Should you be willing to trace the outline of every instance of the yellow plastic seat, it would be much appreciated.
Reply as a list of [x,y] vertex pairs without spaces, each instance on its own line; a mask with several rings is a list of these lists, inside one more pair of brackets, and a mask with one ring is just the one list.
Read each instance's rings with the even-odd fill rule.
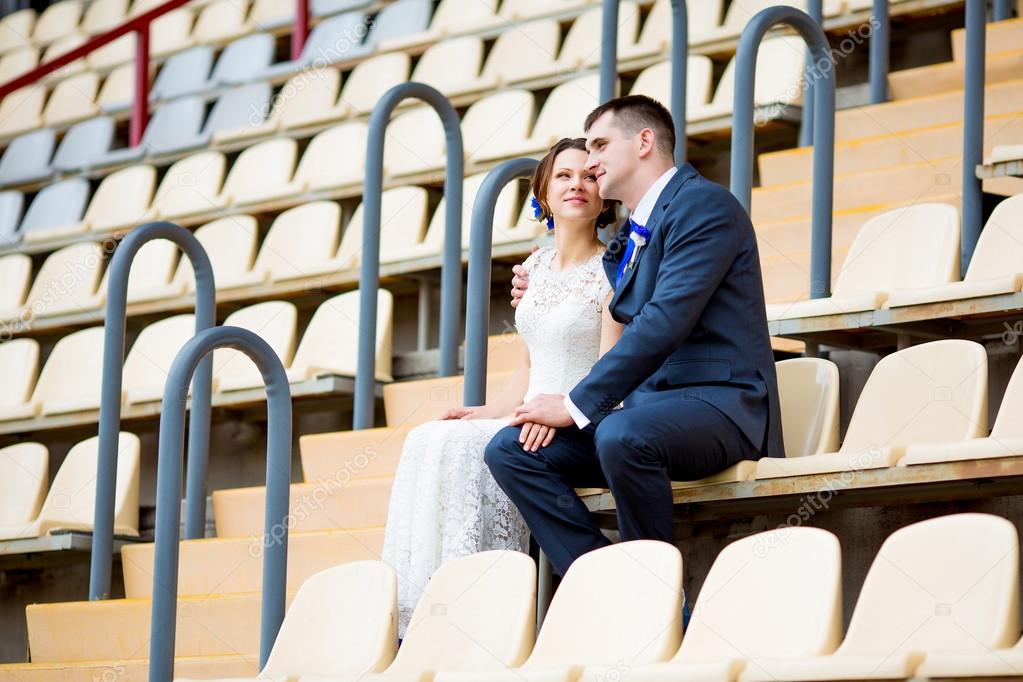
[[4,97],[0,104],[0,137],[10,137],[42,127],[42,114],[46,88],[41,85],[31,85],[20,89]]
[[[428,196],[425,188],[414,186],[392,188],[383,192],[381,200],[381,220],[380,263],[394,262],[401,259],[404,250],[410,245],[420,244],[424,238],[427,225]],[[326,267],[329,271],[349,269],[358,266],[361,261],[364,212],[364,204],[360,204],[345,227],[337,255]]]
[[[494,681],[515,680],[554,682],[576,680],[581,666],[603,671],[633,670],[645,664],[667,661],[677,650],[681,639],[682,577],[682,558],[677,548],[667,543],[642,540],[616,544],[589,552],[576,559],[567,572],[554,596],[531,653],[520,668],[506,668],[487,674],[485,679]],[[465,682],[481,679],[471,673],[443,672],[435,677],[437,682]]]
[[213,202],[223,206],[242,206],[266,201],[278,196],[291,180],[295,169],[297,154],[297,142],[290,138],[276,138],[255,145],[244,150],[238,157],[232,166],[219,196]]
[[[297,310],[294,304],[287,301],[266,301],[237,310],[225,319],[224,326],[236,326],[257,334],[269,344],[285,367],[289,365],[295,352],[296,338]],[[242,352],[227,348],[214,350],[214,378],[219,392],[260,387],[264,385],[261,375],[253,362]]]
[[528,137],[536,115],[536,104],[534,95],[527,90],[510,89],[501,91],[484,97],[469,107],[462,120],[463,146],[468,161],[472,163],[502,158],[509,155],[515,147],[522,144]]
[[[797,104],[801,102],[805,65],[806,47],[803,39],[795,36],[781,36],[765,39],[758,49],[754,90],[754,105],[759,106]],[[699,120],[732,115],[735,80],[736,61],[734,57],[726,67],[717,85],[714,96],[709,105],[698,107],[691,112],[687,111],[687,118]]]
[[[166,239],[154,239],[143,244],[134,257],[128,278],[127,300],[129,304],[177,297],[185,293],[185,287],[173,281],[173,277],[179,254],[177,245]],[[99,290],[102,297],[107,298],[109,269],[104,274]]]
[[[248,215],[232,215],[213,221],[197,229],[194,234],[207,253],[214,273],[214,280],[217,289],[230,287],[232,281],[243,277],[251,270],[257,251],[259,231],[256,219]],[[179,261],[174,280],[175,284],[179,284],[189,292],[195,292],[195,280],[191,261],[183,256]]]
[[63,0],[50,5],[41,13],[36,21],[32,34],[32,42],[37,45],[46,45],[75,32],[81,20],[83,12],[83,3],[79,0]]
[[980,235],[964,279],[933,287],[892,290],[888,300],[888,307],[894,307],[948,300],[954,300],[1018,292],[1023,286],[1023,212],[1023,193],[1003,200],[992,213]]
[[164,390],[170,367],[181,348],[195,333],[195,319],[193,314],[183,314],[162,319],[148,325],[141,330],[128,352],[124,363],[122,377],[122,394],[125,402],[134,404],[159,401],[163,399]]
[[47,126],[56,126],[65,125],[97,115],[100,111],[95,101],[99,88],[99,76],[94,72],[84,72],[61,81],[56,85],[49,98],[43,113],[43,123]]
[[740,678],[740,682],[764,682],[804,680],[902,679],[914,676],[922,659],[931,655],[989,655],[992,650],[1008,648],[1019,638],[1019,556],[1017,530],[1007,519],[985,514],[955,514],[926,520],[897,530],[884,542],[866,576],[844,640],[833,655],[787,660],[759,660],[759,669],[749,667]]
[[38,412],[38,403],[33,403],[32,396],[39,368],[39,344],[34,338],[16,338],[0,344],[0,376],[4,377],[4,391],[0,393],[0,421],[35,416]]
[[160,184],[155,196],[152,207],[147,215],[147,219],[171,220],[216,210],[224,204],[219,196],[224,178],[226,162],[224,155],[219,152],[201,152],[177,161],[169,168]]
[[246,21],[246,15],[249,9],[249,1],[223,0],[216,0],[202,8],[191,32],[191,39],[198,44],[212,44],[225,43],[253,32],[253,26]]
[[30,257],[25,254],[10,254],[0,257],[0,320],[7,320],[17,317],[22,309],[31,280],[32,262]]
[[[709,57],[702,55],[689,55],[687,62],[687,86],[686,90],[687,120],[693,118],[693,114],[709,104],[712,93],[712,82],[713,64]],[[629,94],[643,94],[662,102],[670,102],[671,90],[671,61],[663,61],[646,68],[638,75]]]
[[294,14],[294,3],[287,0],[254,0],[250,14],[249,20],[257,31],[268,31],[292,23]]
[[[42,59],[43,63],[51,61],[83,45],[88,38],[78,32],[63,36],[51,43],[44,51]],[[88,56],[77,59],[59,68],[43,77],[42,82],[52,83],[82,72],[86,70]]]
[[336,106],[341,82],[340,70],[331,68],[317,70],[315,78],[303,73],[290,78],[283,86],[267,119],[259,126],[248,126],[233,130],[219,130],[214,132],[213,139],[218,142],[240,140],[269,135],[278,130],[287,130],[322,124],[343,118],[347,112],[347,107]]
[[[601,53],[600,40],[594,40],[595,36],[601,35],[602,27],[603,8],[598,6],[585,11],[576,18],[566,36],[554,66],[558,72],[575,70],[599,65]],[[639,9],[636,3],[631,0],[625,0],[619,3],[619,11],[617,21],[617,49],[620,54],[636,43],[639,24]]]
[[149,211],[153,197],[156,184],[156,170],[152,165],[140,164],[121,169],[109,174],[102,180],[90,202],[83,219],[89,229],[95,232],[109,232],[130,229],[151,219]]
[[973,341],[955,340],[940,340],[911,347],[884,357],[872,371],[859,397],[842,445],[837,452],[790,458],[762,458],[757,463],[755,477],[759,479],[883,468],[895,465],[910,444],[960,441],[981,436],[987,432],[987,357],[983,347]]
[[[672,21],[672,0],[657,0],[653,5],[644,23],[638,39],[634,44],[618,48],[619,60],[650,56],[667,51],[671,43]],[[723,4],[722,0],[700,0],[696,2],[687,2],[687,23],[690,46],[704,41],[706,36],[719,27],[722,16]]]
[[93,310],[99,307],[103,301],[97,290],[100,280],[104,254],[101,244],[90,242],[82,242],[62,248],[49,255],[36,275],[20,315],[28,319]]
[[[736,680],[741,670],[761,672],[760,658],[788,660],[833,653],[842,638],[842,578],[840,545],[837,537],[826,530],[795,526],[752,535],[727,545],[716,558],[701,589],[690,624],[677,654],[667,663],[631,668],[627,676],[639,682],[658,682],[672,680]],[[598,680],[600,671],[588,666],[581,679]]]
[[81,23],[81,30],[91,36],[108,31],[124,21],[126,17],[128,8],[128,0],[92,0],[85,10]]
[[[0,527],[0,540],[38,537],[58,531],[76,531],[91,532],[93,528],[97,463],[98,437],[93,437],[76,444],[69,450],[54,479],[38,516],[30,522]],[[128,432],[119,434],[114,509],[114,535],[138,537],[138,506],[140,445],[138,437]]]
[[[323,374],[334,374],[344,376],[355,376],[359,331],[358,326],[360,305],[359,300],[360,292],[356,290],[333,297],[320,304],[309,323],[295,352],[293,360],[287,370],[289,381],[296,382],[307,380]],[[376,381],[391,382],[391,351],[393,300],[391,293],[382,287],[378,292],[377,303],[377,321],[375,351]]]
[[113,113],[128,109],[134,98],[134,88],[135,68],[134,64],[125,64],[115,68],[106,75],[96,100],[100,110],[106,113]]
[[297,195],[304,192],[327,191],[359,183],[363,180],[366,148],[367,124],[361,121],[352,121],[330,128],[313,137],[302,156],[291,182],[281,188],[278,194],[280,197]]
[[11,51],[0,57],[0,77],[5,83],[36,67],[39,62],[39,53],[37,49],[30,46],[26,46]]
[[26,46],[31,44],[30,38],[37,18],[36,12],[31,8],[27,8],[5,15],[0,21],[0,53]]
[[275,219],[266,236],[250,272],[241,274],[224,283],[224,287],[251,286],[270,280],[278,281],[306,277],[311,272],[319,272],[337,249],[339,241],[341,212],[338,203],[327,201],[319,201],[297,206],[282,213]]
[[958,210],[952,205],[935,203],[922,203],[888,211],[867,221],[859,231],[846,257],[830,297],[767,305],[768,319],[787,319],[868,311],[884,307],[891,290],[937,286],[958,280],[960,255],[960,224]]
[[[428,48],[421,56],[411,76],[411,81],[427,83],[447,96],[480,90],[481,86],[479,81],[483,60],[483,41],[477,36],[462,36],[441,41]],[[486,2],[474,3],[473,7],[484,7]],[[459,9],[465,9],[469,5],[462,5]]]
[[98,409],[100,400],[102,357],[104,327],[92,327],[70,333],[57,341],[40,373],[29,405],[37,410],[41,407],[41,415],[46,416]]
[[776,368],[786,457],[797,457],[837,451],[839,445],[839,403],[840,379],[837,365],[829,360],[817,358],[795,358],[776,362]]
[[22,442],[0,449],[0,499],[4,500],[0,508],[0,529],[29,523],[37,518],[45,498],[48,486],[48,449],[44,445],[34,442]]
[[344,106],[349,114],[365,114],[370,112],[384,93],[392,87],[408,80],[411,66],[409,55],[403,52],[394,52],[374,56],[357,64],[348,75],[340,95],[338,107]]
[[565,82],[552,90],[538,116],[529,139],[509,150],[507,155],[514,156],[534,154],[546,150],[562,137],[578,137],[583,135],[582,125],[585,118],[598,104],[599,86],[599,77],[595,75],[587,75]]
[[393,177],[441,169],[446,165],[446,147],[443,126],[435,110],[428,106],[421,106],[394,116],[387,127],[384,148],[384,171],[386,176]]
[[[520,24],[516,29],[502,32],[489,52],[479,80],[480,89],[489,89],[501,85],[539,78],[552,74],[556,69],[554,57],[558,52],[561,38],[559,25],[555,20],[543,19]],[[507,16],[503,10],[502,15]]]

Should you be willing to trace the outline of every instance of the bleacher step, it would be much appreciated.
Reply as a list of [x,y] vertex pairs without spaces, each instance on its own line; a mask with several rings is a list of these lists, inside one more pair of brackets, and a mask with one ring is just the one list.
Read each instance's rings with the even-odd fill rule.
[[[0,682],[148,682],[148,660],[119,657],[104,661],[80,661],[64,663],[28,663],[0,664]],[[221,656],[199,657],[178,657],[175,661],[175,677],[193,679],[225,679],[254,677],[258,671],[258,654],[232,654]]]
[[[955,62],[942,63],[891,72],[889,76],[889,91],[892,99],[903,100],[938,93],[964,89],[964,64]],[[1023,51],[1017,46],[1013,51],[987,55],[985,75],[986,84],[1018,79],[1023,71]]]
[[[996,54],[1020,49],[1020,45],[1023,44],[1023,17],[995,22],[989,22],[986,26],[985,49],[987,54]],[[951,34],[953,58],[955,62],[961,63],[965,62],[965,52],[966,32],[965,28],[954,29]]]

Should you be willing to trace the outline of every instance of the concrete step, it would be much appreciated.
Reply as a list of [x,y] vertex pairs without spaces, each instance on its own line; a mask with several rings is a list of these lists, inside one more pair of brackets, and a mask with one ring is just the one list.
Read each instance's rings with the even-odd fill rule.
[[[129,659],[121,657],[103,661],[80,661],[61,663],[32,663],[0,664],[0,682],[148,682],[148,659]],[[258,672],[258,654],[232,654],[223,656],[203,657],[178,657],[175,662],[175,677],[204,680],[254,677]]]
[[[893,134],[963,121],[963,90],[959,88],[953,91],[922,96],[910,99],[840,110],[836,116],[836,143]],[[1020,111],[1023,100],[1023,82],[1020,71],[1016,79],[987,85],[985,92],[985,116],[993,116]]]
[[[240,538],[212,538],[182,541],[179,546],[179,596],[195,596],[259,592],[262,588],[262,544],[259,539]],[[296,590],[312,574],[347,561],[379,559],[383,543],[383,528],[360,530],[337,530],[291,533],[289,537],[287,579],[288,590]],[[126,597],[132,599],[152,597],[154,544],[147,543],[125,546],[122,550],[122,564]]]
[[[339,529],[364,529],[381,527],[385,525],[392,478],[339,481],[335,479],[314,483],[291,484],[288,527],[293,532]],[[215,521],[218,537],[262,538],[264,533],[265,487],[251,487],[215,491],[212,496]]]
[[[962,153],[963,128],[960,121],[921,129],[844,142],[835,146],[835,175],[839,176],[890,167],[937,160]],[[812,147],[803,147],[761,155],[758,160],[761,186],[770,186],[803,181],[812,177]],[[995,146],[1017,142],[1023,139],[1023,97],[1019,102],[1020,111],[985,118],[984,151],[986,157]]]
[[[61,663],[148,658],[152,602],[149,598],[108,600],[29,605],[26,609],[29,643],[32,663]],[[175,655],[184,657],[258,654],[261,595],[254,593],[230,595],[214,595],[179,598],[177,606]]]
[[[938,64],[890,72],[889,77],[889,91],[892,99],[901,100],[963,89],[964,85],[964,64],[956,62],[946,62]],[[987,55],[985,75],[986,84],[990,84],[1019,79],[1023,69],[1023,51],[1018,46],[1010,51]]]
[[[409,427],[436,419],[446,410],[464,405],[464,376],[454,376],[393,383],[384,386],[383,398],[387,425],[394,427]],[[513,371],[509,370],[500,371],[490,370],[488,374],[486,400],[493,400],[501,391]],[[517,334],[509,334],[506,344],[513,347],[503,354],[511,356],[506,363],[513,367],[524,367],[526,351]],[[502,342],[491,337],[491,345]]]
[[[988,55],[1018,50],[1023,43],[1023,18],[1017,18],[996,22],[991,22],[986,25],[985,50]],[[953,60],[958,63],[965,63],[965,52],[966,32],[965,28],[954,29],[951,36],[952,42]]]
[[397,467],[405,437],[414,425],[393,428],[388,427],[307,435],[300,437],[300,448],[303,476],[307,484],[333,480],[340,484],[351,480],[393,477]]

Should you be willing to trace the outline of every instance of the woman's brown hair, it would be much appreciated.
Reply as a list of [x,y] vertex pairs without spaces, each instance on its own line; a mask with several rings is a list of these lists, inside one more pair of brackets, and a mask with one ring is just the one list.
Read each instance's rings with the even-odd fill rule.
[[[544,222],[553,217],[547,199],[547,191],[557,155],[566,150],[573,149],[586,152],[585,138],[563,138],[554,144],[547,154],[539,161],[531,180],[531,191],[540,206],[541,214],[537,218],[540,222]],[[603,204],[604,208],[598,216],[596,222],[597,231],[617,221],[617,210],[619,202],[615,200],[604,200]]]

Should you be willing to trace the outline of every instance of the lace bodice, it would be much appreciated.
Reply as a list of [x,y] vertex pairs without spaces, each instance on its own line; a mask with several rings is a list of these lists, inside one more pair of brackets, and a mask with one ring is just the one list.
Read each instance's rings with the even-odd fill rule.
[[601,255],[597,253],[585,263],[573,269],[559,272],[552,269],[552,263],[557,251],[552,247],[545,247],[532,254],[523,264],[529,275],[529,286],[516,310],[515,319],[517,328],[527,345],[531,364],[529,385],[524,402],[541,393],[567,394],[590,370],[598,358],[602,310],[611,288],[603,269]]

